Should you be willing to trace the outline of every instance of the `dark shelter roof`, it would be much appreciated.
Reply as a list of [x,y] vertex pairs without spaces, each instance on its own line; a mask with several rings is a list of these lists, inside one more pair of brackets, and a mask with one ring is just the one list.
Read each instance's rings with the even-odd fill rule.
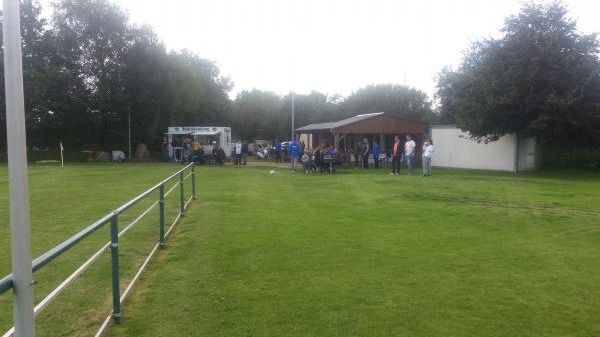
[[387,114],[383,112],[362,114],[335,122],[311,124],[298,128],[294,131],[302,133],[312,133],[326,131],[333,133],[348,133],[357,134],[380,133],[386,134],[403,133],[407,133],[420,134],[424,133],[426,125],[425,122]]

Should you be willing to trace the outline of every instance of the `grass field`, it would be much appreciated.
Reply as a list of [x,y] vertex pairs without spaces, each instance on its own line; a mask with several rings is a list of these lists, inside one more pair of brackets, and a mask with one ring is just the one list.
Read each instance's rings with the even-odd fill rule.
[[[590,336],[600,335],[600,210],[600,175],[575,171],[524,173],[519,174],[479,171],[435,170],[433,177],[388,176],[386,171],[346,170],[336,174],[307,176],[280,168],[271,176],[268,167],[226,167],[199,167],[198,196],[182,222],[123,307],[123,325],[109,329],[107,336]],[[166,172],[179,168],[166,165],[106,166],[97,173],[95,165],[80,165],[69,174],[82,177],[80,182],[49,196],[55,205],[36,215],[36,206],[48,199],[48,189],[40,189],[57,171],[34,167],[31,174],[31,191],[41,194],[31,200],[34,229],[41,228],[40,213],[49,218],[46,231],[69,236],[79,226],[63,229],[55,207],[83,216],[83,212],[72,210],[73,203],[93,214],[87,223],[163,178],[134,172]],[[60,308],[53,304],[38,320],[40,336],[94,335],[98,324],[90,295],[75,302],[73,294],[66,294]],[[42,252],[51,244],[34,232],[35,251]],[[101,194],[97,197],[80,191],[89,183]],[[100,290],[93,292],[110,308],[109,295]],[[131,193],[121,199],[113,197],[111,189]],[[97,278],[109,268],[101,265],[89,278]],[[65,326],[65,315],[74,315],[77,319]],[[3,258],[0,271],[7,269]],[[96,173],[85,179],[88,170]],[[83,278],[81,287],[91,281]]]

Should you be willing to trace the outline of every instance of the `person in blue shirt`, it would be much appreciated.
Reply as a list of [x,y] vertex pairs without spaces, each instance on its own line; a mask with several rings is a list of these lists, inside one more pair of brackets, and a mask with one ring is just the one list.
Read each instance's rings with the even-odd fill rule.
[[275,155],[275,159],[276,163],[281,163],[282,161],[281,155],[282,147],[281,142],[279,139],[275,139],[274,144]]
[[324,152],[324,156],[328,157],[333,158],[334,154],[334,150],[332,145],[328,145],[330,146],[327,146],[325,151]]
[[372,143],[371,152],[373,156],[374,161],[374,165],[375,169],[377,169],[379,168],[379,164],[380,148],[376,141],[373,141]]
[[294,171],[296,170],[297,161],[300,154],[300,145],[295,139],[290,142],[288,149],[288,154],[290,158],[291,164],[291,170]]

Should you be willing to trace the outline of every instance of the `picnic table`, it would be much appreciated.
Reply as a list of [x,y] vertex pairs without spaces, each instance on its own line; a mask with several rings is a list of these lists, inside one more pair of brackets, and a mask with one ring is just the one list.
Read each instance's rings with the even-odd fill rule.
[[337,160],[332,156],[324,156],[323,159],[324,162],[329,164],[329,173],[333,173],[333,163]]

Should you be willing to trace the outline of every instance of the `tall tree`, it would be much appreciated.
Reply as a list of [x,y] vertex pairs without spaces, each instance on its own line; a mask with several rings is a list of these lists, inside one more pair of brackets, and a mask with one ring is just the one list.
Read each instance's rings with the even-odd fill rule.
[[169,59],[165,47],[150,27],[143,26],[141,27],[132,27],[130,31],[132,44],[124,58],[125,68],[123,75],[124,87],[128,97],[127,112],[132,125],[131,136],[133,145],[142,142],[148,144],[149,148],[158,148],[161,137],[169,123],[167,91],[169,86],[165,78],[169,76]]
[[[28,145],[48,145],[44,142],[48,137],[45,126],[49,124],[52,112],[49,107],[50,89],[53,82],[53,78],[49,60],[47,56],[47,50],[53,43],[51,36],[45,33],[44,26],[48,23],[41,16],[41,6],[37,0],[22,0],[20,8],[23,78]],[[3,94],[0,99],[1,110],[5,109]],[[4,83],[2,70],[1,89],[4,93]],[[2,50],[0,50],[0,57],[2,57]],[[2,127],[6,127],[4,121]],[[2,114],[2,121],[5,116]]]
[[187,51],[166,53],[164,46],[150,28],[130,26],[126,14],[109,0],[59,0],[54,5],[54,10],[50,26],[40,17],[41,8],[37,0],[22,0],[21,11],[24,78],[28,135],[34,145],[49,145],[63,141],[74,148],[94,146],[106,150],[127,148],[128,120],[132,116],[132,141],[158,145],[166,128],[171,125],[227,124],[230,119],[230,101],[227,95],[232,86],[228,78],[221,76],[215,63]]
[[[337,112],[339,107],[331,99],[337,99],[337,96],[332,97],[319,92],[313,91],[306,95],[294,94],[294,129],[305,125],[315,123],[330,122],[338,119]],[[291,95],[288,95],[283,98],[283,105],[279,115],[279,136],[283,139],[288,139],[291,135],[291,115],[292,108]]]
[[434,122],[438,124],[457,124],[456,117],[455,117],[451,108],[454,106],[453,101],[452,90],[454,90],[456,81],[454,77],[458,75],[449,67],[445,67],[437,76],[437,91],[434,97],[440,101],[434,112]]
[[281,98],[277,95],[271,92],[254,89],[250,91],[243,91],[238,94],[233,104],[233,111],[232,130],[234,137],[247,140],[262,139],[272,139],[280,136],[278,133],[279,128],[278,121],[278,114],[281,110]]
[[600,138],[600,72],[599,47],[597,35],[581,35],[576,28],[576,23],[567,17],[567,9],[558,1],[545,5],[525,4],[520,13],[507,18],[503,29],[504,37],[496,40],[490,39],[473,44],[456,72],[448,71],[441,74],[437,93],[441,100],[443,110],[455,117],[460,127],[469,132],[476,139],[486,141],[495,140],[503,135],[513,133],[539,137],[547,142],[579,144],[599,144]]
[[400,85],[388,84],[379,84],[365,87],[360,89],[349,96],[343,104],[346,117],[367,113],[384,112],[391,114],[422,120],[428,120],[431,116],[431,104],[426,93],[416,89]]
[[218,67],[211,61],[201,58],[197,55],[186,51],[178,53],[173,52],[169,54],[168,73],[165,77],[167,87],[169,122],[179,124],[184,123],[197,125],[218,124],[227,120],[230,103],[227,93],[231,88],[228,78],[220,76]]
[[83,81],[88,93],[87,101],[88,107],[83,112],[87,118],[80,120],[92,123],[80,126],[86,129],[91,137],[100,143],[104,149],[123,148],[126,143],[127,121],[127,97],[124,91],[123,75],[124,69],[124,58],[131,44],[128,33],[127,16],[120,8],[106,0],[63,0],[56,4],[53,20],[55,33],[58,39],[61,52],[70,62],[69,68],[73,69]]

